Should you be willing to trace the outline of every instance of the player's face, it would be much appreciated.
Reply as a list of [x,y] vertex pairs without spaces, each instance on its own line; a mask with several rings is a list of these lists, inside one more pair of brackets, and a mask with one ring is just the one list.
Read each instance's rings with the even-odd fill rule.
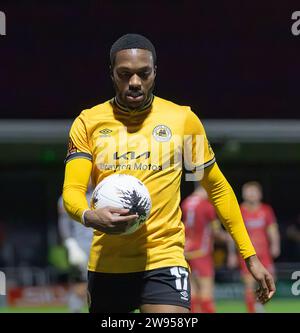
[[244,202],[245,201],[251,203],[256,203],[260,202],[262,198],[262,194],[260,190],[260,189],[255,186],[248,186],[244,188],[242,194]]
[[113,69],[112,70],[112,78],[115,88],[118,101],[129,109],[134,109],[142,107],[149,98],[153,90],[156,73],[156,66],[154,66],[152,53],[150,51],[141,49],[129,49],[117,52]]

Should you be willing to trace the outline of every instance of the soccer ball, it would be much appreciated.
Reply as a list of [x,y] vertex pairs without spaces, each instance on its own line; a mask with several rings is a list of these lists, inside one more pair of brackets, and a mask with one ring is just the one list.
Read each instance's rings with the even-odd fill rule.
[[92,194],[91,203],[92,209],[102,208],[108,206],[112,206],[112,207],[129,209],[129,215],[137,213],[138,217],[136,220],[132,221],[125,232],[120,233],[126,235],[131,234],[140,228],[145,222],[148,219],[152,205],[149,191],[142,181],[133,176],[125,174],[114,174],[105,178],[97,185]]

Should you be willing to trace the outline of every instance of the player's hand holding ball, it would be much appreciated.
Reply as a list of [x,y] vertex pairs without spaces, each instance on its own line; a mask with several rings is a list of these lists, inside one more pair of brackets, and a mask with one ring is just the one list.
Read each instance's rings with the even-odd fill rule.
[[84,221],[86,226],[91,227],[102,232],[109,234],[131,234],[140,228],[148,218],[151,208],[151,200],[150,195],[145,185],[138,178],[125,174],[114,174],[107,177],[97,185],[93,193],[91,202],[93,210],[86,211],[84,215]]
[[130,209],[125,209],[107,206],[108,207],[99,208],[95,210],[90,210],[86,212],[84,217],[86,226],[91,227],[99,231],[109,234],[120,234],[126,231],[131,222],[135,221],[139,215],[133,214],[128,215]]

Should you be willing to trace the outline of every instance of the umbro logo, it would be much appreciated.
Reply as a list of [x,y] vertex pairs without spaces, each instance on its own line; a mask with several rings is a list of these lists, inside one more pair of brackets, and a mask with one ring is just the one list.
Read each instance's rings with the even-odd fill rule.
[[106,137],[111,135],[109,134],[113,131],[107,128],[104,129],[100,130],[99,132],[101,133],[100,137]]
[[189,296],[189,293],[186,291],[180,292],[181,295],[181,299],[188,300]]

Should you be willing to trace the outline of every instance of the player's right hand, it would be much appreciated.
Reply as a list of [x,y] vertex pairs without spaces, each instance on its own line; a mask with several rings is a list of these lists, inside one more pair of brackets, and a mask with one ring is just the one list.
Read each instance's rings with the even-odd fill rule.
[[90,227],[102,232],[109,234],[119,234],[125,232],[138,217],[137,214],[128,215],[129,209],[118,208],[107,206],[108,207],[99,208],[95,210],[89,210],[84,213],[84,222],[85,226]]

